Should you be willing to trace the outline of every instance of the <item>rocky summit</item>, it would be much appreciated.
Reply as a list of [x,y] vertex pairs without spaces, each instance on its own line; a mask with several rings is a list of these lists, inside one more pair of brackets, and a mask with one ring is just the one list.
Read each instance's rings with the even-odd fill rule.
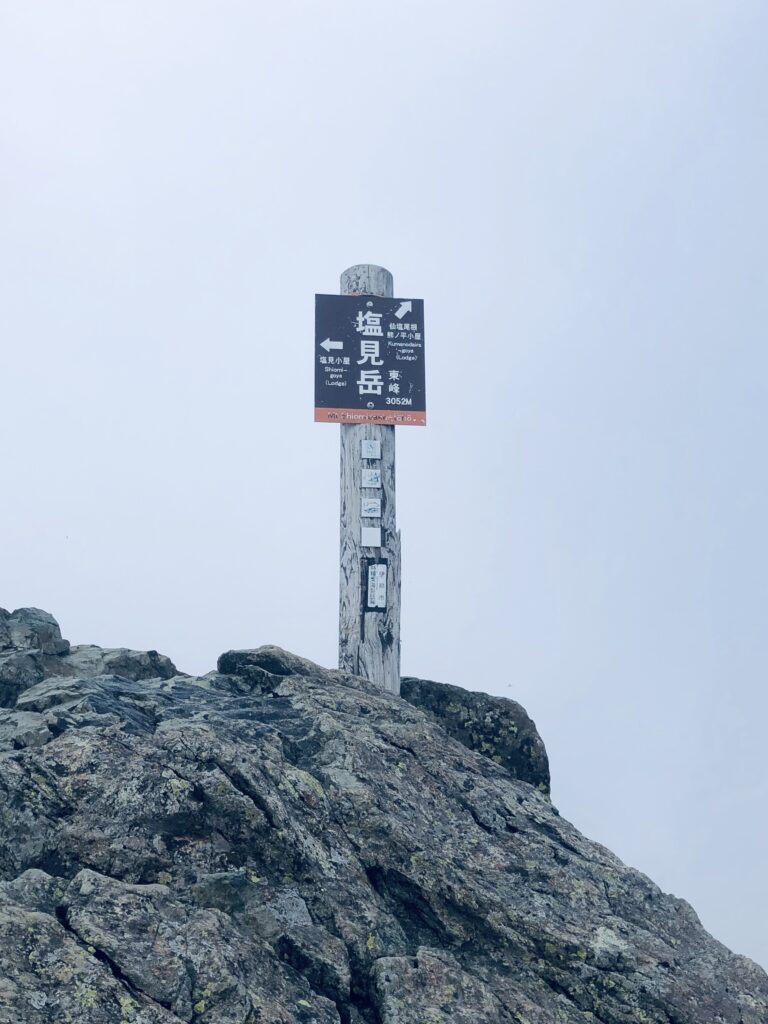
[[550,802],[547,754],[531,720],[515,703],[427,681],[404,679],[401,698],[273,647],[227,652],[206,677],[185,676],[158,653],[69,646],[52,617],[36,608],[0,613],[0,1023],[16,1024],[461,1024],[767,1024],[768,976],[752,962],[730,952],[706,933],[688,903],[669,895],[562,819]]

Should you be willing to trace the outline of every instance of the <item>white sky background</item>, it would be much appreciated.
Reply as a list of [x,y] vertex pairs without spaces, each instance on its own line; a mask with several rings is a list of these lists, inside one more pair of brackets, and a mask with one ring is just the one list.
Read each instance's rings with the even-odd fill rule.
[[757,0],[701,0],[349,3],[0,0],[0,419],[3,436],[0,605],[48,608],[72,642],[160,649],[186,671],[207,672],[223,650],[274,642],[330,666],[336,659],[338,568],[338,427],[313,424],[313,293],[338,291],[338,273],[355,262],[381,263],[394,273],[396,296],[425,298],[429,427],[398,429],[398,517],[403,536],[403,671],[515,698],[533,714],[550,752],[554,802],[579,828],[695,906],[707,928],[732,948],[768,965],[765,758],[768,582],[766,432],[768,6]]

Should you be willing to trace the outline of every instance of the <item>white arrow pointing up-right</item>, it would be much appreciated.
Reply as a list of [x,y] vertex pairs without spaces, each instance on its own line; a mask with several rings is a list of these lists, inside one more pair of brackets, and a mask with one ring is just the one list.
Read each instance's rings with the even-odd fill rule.
[[412,311],[412,301],[409,300],[402,303],[398,309],[395,314],[396,319],[401,320],[403,316],[407,313]]

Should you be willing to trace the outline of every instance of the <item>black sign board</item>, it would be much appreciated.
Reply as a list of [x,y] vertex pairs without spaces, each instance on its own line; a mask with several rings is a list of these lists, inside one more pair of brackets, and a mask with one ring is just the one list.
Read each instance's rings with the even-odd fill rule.
[[315,421],[338,423],[369,423],[400,425],[426,425],[423,300],[386,298],[367,296],[316,295],[315,368]]

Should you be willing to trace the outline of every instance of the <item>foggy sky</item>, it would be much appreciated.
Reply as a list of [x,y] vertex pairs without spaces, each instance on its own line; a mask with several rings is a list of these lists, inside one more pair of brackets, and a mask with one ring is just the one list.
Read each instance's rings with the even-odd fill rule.
[[382,264],[394,273],[396,296],[425,298],[428,427],[398,429],[398,517],[403,539],[403,672],[519,699],[537,722],[551,757],[554,802],[581,830],[692,904],[715,937],[768,966],[765,747],[768,585],[766,431],[768,10],[759,0],[524,2],[314,2],[0,0],[0,415],[3,427],[0,606],[40,606],[54,613],[71,642],[159,649],[185,671],[208,672],[224,649],[275,643],[329,666],[336,661],[338,572],[338,427],[312,423],[313,295],[337,290],[340,271],[360,261]]

